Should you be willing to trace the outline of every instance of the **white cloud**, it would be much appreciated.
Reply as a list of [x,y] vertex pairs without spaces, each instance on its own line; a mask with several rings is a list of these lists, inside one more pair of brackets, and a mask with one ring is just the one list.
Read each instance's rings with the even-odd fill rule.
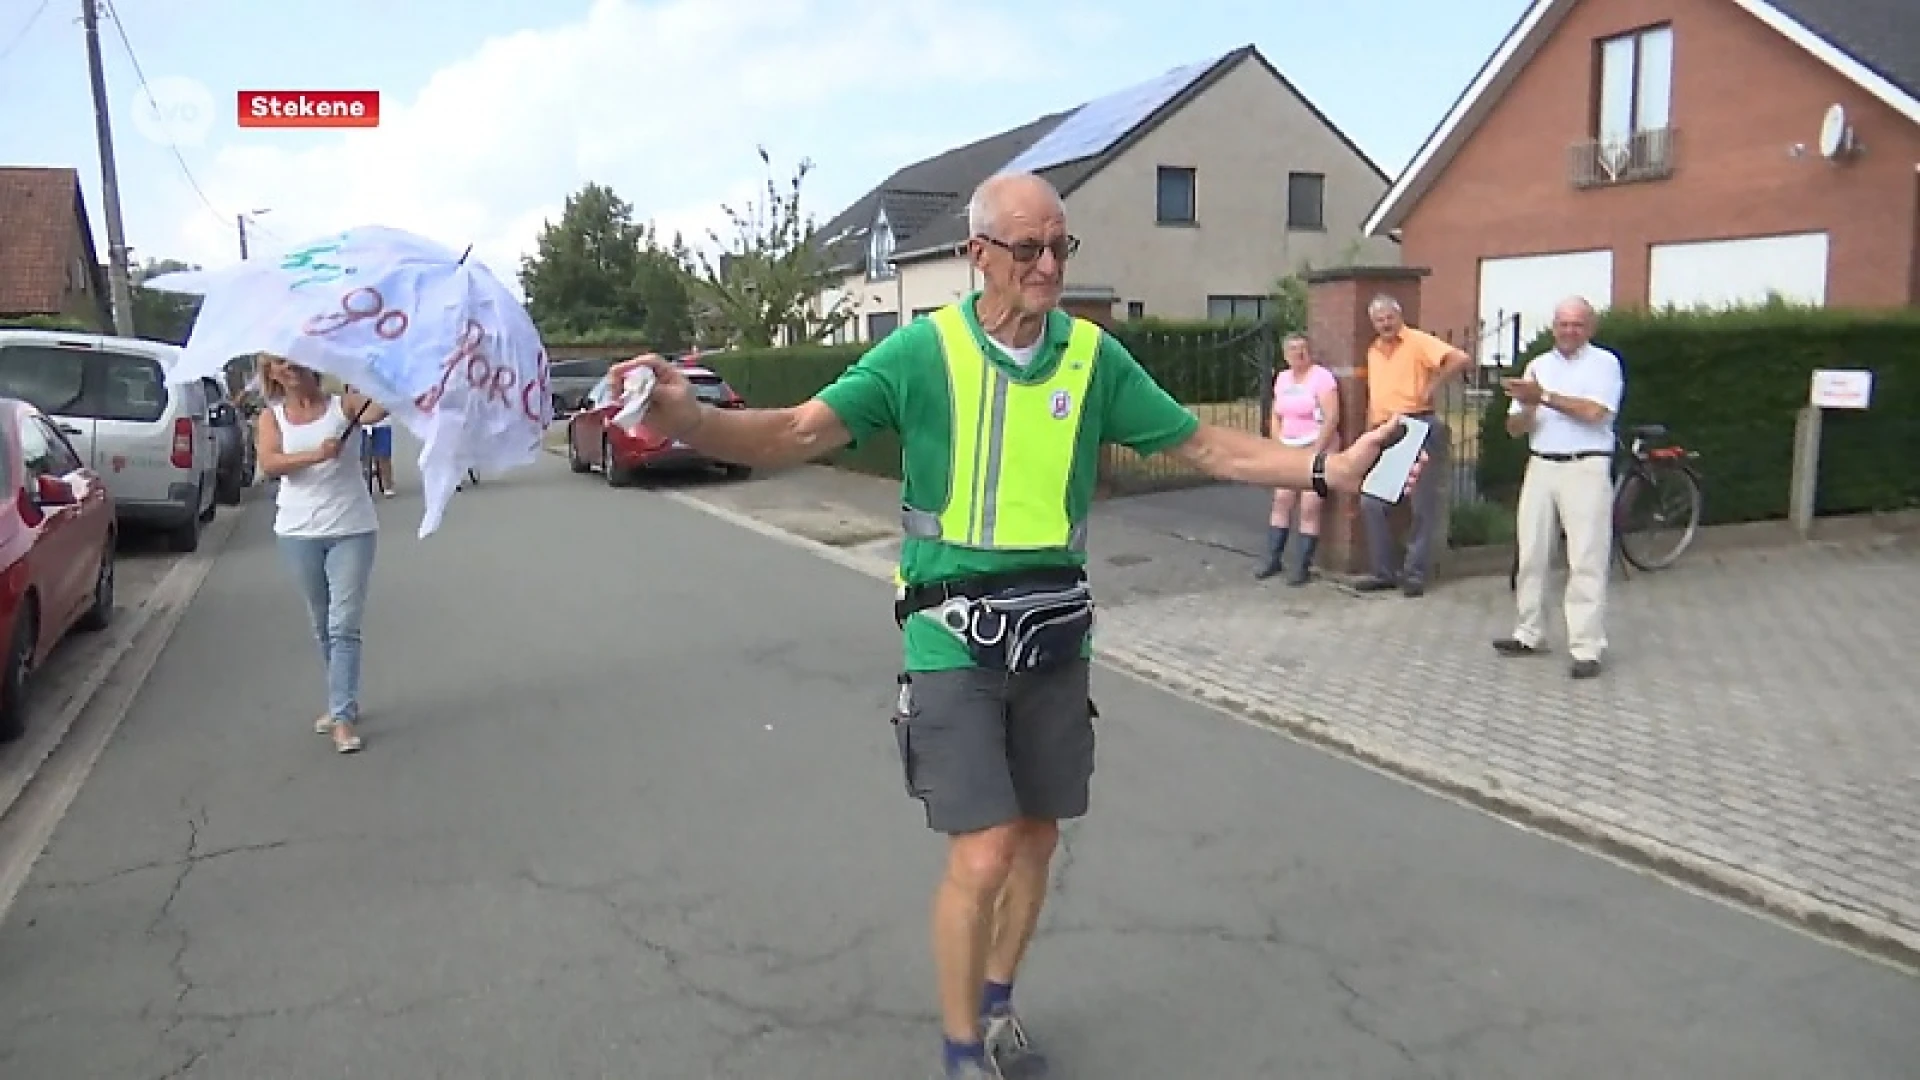
[[[200,176],[211,202],[226,207],[272,207],[254,238],[260,252],[346,226],[376,223],[414,230],[456,248],[467,245],[504,279],[511,279],[546,219],[557,219],[564,198],[590,179],[608,184],[669,235],[678,228],[696,243],[712,228],[728,233],[719,204],[760,198],[763,178],[754,146],[767,142],[781,179],[802,153],[819,158],[856,149],[872,131],[855,121],[877,94],[940,103],[932,119],[974,134],[962,113],[971,90],[984,84],[1024,84],[1044,95],[1058,56],[1030,12],[1004,16],[963,0],[598,0],[581,22],[491,39],[470,56],[435,73],[413,101],[384,100],[380,129],[340,133],[302,150],[288,150],[279,132],[244,133],[221,147]],[[183,205],[173,253],[210,266],[238,256],[231,225]],[[822,217],[834,211],[810,184],[810,211]],[[1029,42],[1037,48],[979,47],[982,42]],[[1036,98],[1035,113],[1058,104]]]

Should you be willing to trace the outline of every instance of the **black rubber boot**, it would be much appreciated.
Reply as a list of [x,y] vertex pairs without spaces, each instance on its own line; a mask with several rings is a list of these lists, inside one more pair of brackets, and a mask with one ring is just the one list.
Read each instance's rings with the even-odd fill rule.
[[1302,548],[1298,562],[1286,582],[1292,586],[1304,586],[1309,582],[1311,574],[1311,563],[1319,538],[1315,536],[1303,536]]
[[1268,542],[1268,561],[1255,573],[1256,580],[1264,580],[1278,574],[1282,570],[1283,560],[1289,537],[1289,529],[1270,526]]

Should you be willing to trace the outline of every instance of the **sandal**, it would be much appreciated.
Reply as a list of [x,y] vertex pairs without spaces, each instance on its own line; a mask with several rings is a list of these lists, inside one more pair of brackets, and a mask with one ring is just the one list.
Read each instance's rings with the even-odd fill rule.
[[322,716],[315,721],[314,730],[316,734],[331,734],[336,722],[334,718],[330,716]]
[[358,753],[362,748],[362,739],[355,733],[342,735],[340,726],[336,725],[332,732],[334,745],[337,752],[343,754]]

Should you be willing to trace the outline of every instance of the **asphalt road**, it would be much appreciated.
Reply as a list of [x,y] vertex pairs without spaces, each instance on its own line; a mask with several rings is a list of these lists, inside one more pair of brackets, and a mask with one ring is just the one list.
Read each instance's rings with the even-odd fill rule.
[[[895,646],[883,585],[644,491],[611,491],[553,461],[459,497],[442,536],[416,542],[417,499],[389,502],[371,617],[365,754],[341,759],[310,729],[320,684],[296,599],[273,551],[267,507],[256,502],[0,930],[0,1076],[10,1080],[592,1077],[921,1080],[936,1047],[924,916],[940,853],[905,795],[887,726]],[[1103,715],[1096,815],[1070,834],[1059,890],[1018,997],[1061,1078],[1473,1078],[1893,1079],[1920,1076],[1920,985],[1908,976],[1443,801],[1105,671],[1095,684]]]

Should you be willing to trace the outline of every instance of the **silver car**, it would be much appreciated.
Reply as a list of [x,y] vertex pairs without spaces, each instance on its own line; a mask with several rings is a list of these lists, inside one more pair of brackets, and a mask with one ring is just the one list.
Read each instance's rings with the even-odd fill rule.
[[205,389],[199,381],[169,385],[163,375],[180,352],[175,346],[151,341],[56,331],[0,330],[0,394],[31,402],[53,419],[86,464],[103,478],[116,504],[118,520],[126,527],[161,531],[174,551],[195,551],[203,528],[216,514],[218,445]]

